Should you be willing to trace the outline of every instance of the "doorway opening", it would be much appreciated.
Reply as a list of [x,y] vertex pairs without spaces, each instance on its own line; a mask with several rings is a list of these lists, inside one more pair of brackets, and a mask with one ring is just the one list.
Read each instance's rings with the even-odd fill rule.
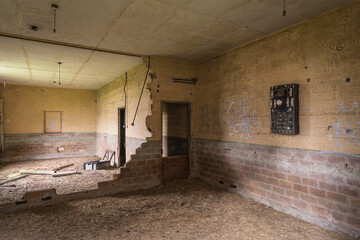
[[125,130],[125,108],[118,108],[118,164],[115,165],[118,166],[124,166],[126,162],[126,135]]
[[184,103],[162,102],[161,106],[162,130],[162,176],[164,184],[176,179],[184,179],[189,177],[189,156],[190,134],[190,103]]

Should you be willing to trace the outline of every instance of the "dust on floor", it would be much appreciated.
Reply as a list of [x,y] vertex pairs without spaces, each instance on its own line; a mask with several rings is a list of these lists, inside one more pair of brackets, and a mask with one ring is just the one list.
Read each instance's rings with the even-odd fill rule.
[[112,180],[114,173],[118,173],[120,169],[88,170],[83,170],[83,163],[100,159],[98,156],[92,156],[88,157],[82,157],[62,158],[42,160],[36,160],[11,163],[2,163],[0,166],[0,179],[6,179],[9,174],[17,173],[21,170],[45,170],[50,171],[58,167],[73,163],[74,165],[61,170],[58,172],[78,170],[80,174],[71,175],[60,177],[53,177],[50,175],[29,175],[29,176],[0,186],[0,204],[21,200],[25,192],[56,188],[58,194],[64,194],[74,192],[96,189],[98,182]]
[[243,239],[260,239],[264,240],[283,239],[339,240],[352,238],[344,234],[330,231],[277,211],[272,208],[221,189],[218,189],[198,180],[180,180],[171,183],[164,187],[130,193],[119,194],[109,197],[73,201],[49,207],[35,208],[31,210],[0,214],[0,231],[2,239],[187,239]]

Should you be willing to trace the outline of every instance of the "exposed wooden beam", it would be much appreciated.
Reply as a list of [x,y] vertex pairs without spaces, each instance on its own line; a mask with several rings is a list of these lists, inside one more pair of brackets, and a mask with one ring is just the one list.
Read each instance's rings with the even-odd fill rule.
[[63,46],[75,48],[88,50],[102,52],[114,54],[130,56],[137,57],[142,57],[142,55],[131,53],[114,50],[101,48],[89,46],[78,44],[63,42],[51,40],[37,38],[13,34],[10,33],[0,32],[0,37],[5,37],[17,39],[30,41],[56,45],[61,46]]

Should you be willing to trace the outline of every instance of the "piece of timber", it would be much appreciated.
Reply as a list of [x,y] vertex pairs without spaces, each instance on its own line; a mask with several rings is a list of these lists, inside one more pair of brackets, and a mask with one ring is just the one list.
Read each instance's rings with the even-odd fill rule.
[[53,170],[55,173],[60,170],[74,165],[75,164],[66,164],[68,165],[61,166],[53,169]]
[[49,171],[33,170],[20,170],[20,174],[24,174],[39,175],[51,175],[55,173],[55,171]]
[[20,175],[6,180],[0,181],[0,186],[6,183],[18,180],[26,177],[30,175],[24,174],[22,174]]
[[76,171],[69,171],[65,172],[53,173],[52,176],[55,177],[67,176],[70,175],[77,174],[80,172]]

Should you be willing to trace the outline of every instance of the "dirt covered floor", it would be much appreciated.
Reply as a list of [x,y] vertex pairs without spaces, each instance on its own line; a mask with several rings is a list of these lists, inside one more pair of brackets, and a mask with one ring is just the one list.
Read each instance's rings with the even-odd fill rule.
[[58,177],[53,177],[50,175],[29,175],[29,176],[0,186],[0,204],[10,202],[21,200],[25,192],[47,189],[56,188],[58,194],[62,194],[93,189],[97,189],[97,183],[103,181],[112,180],[114,173],[118,173],[120,169],[92,170],[83,170],[83,163],[100,159],[100,158],[96,156],[90,157],[83,157],[63,158],[43,160],[38,160],[9,163],[4,163],[0,164],[0,180],[6,179],[10,176],[18,174],[20,170],[39,170],[50,171],[58,167],[70,164],[74,164],[74,165],[58,171],[59,172],[78,170],[80,174]]
[[221,189],[218,189],[198,180],[182,180],[173,182],[164,187],[100,198],[74,201],[49,207],[35,208],[29,210],[4,214],[0,214],[0,233],[1,239],[150,239],[239,239],[259,239],[263,240],[278,239],[292,239],[331,240],[352,239],[344,234],[327,230],[279,212],[272,208]]

